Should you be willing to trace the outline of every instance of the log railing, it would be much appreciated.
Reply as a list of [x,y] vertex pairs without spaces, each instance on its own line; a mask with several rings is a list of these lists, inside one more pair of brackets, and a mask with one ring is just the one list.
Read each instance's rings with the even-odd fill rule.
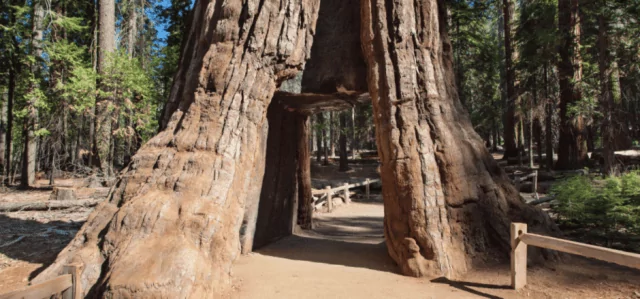
[[328,186],[324,189],[315,189],[311,191],[313,196],[320,195],[317,201],[319,202],[322,198],[326,196],[327,200],[327,206],[330,213],[333,209],[333,203],[331,199],[333,195],[339,192],[344,192],[345,202],[350,203],[350,189],[360,187],[365,187],[365,196],[368,201],[370,197],[370,185],[374,183],[380,182],[380,179],[366,179],[365,181],[357,183],[351,184],[346,183],[342,186],[334,188]]
[[614,263],[631,268],[640,269],[640,254],[631,253],[623,251],[575,242],[551,237],[528,233],[526,224],[522,223],[511,223],[511,286],[517,290],[522,288],[526,285],[527,277],[527,245],[539,247],[558,251],[597,259],[608,262]]
[[35,298],[48,298],[55,295],[61,294],[63,299],[78,299],[82,298],[82,288],[80,282],[78,281],[81,269],[81,265],[69,265],[64,267],[63,275],[57,277],[53,279],[34,285],[29,286],[22,289],[0,295],[0,299],[12,299]]

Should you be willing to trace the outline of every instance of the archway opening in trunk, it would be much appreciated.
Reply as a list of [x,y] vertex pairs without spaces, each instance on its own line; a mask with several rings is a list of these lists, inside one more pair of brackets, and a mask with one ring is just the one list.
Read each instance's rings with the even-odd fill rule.
[[[306,63],[304,69],[295,77],[281,83],[271,102],[267,112],[268,130],[266,144],[262,146],[265,150],[264,178],[260,195],[247,204],[241,234],[241,242],[245,253],[271,243],[300,229],[313,229],[313,214],[319,204],[318,195],[314,201],[311,188],[319,189],[334,184],[354,183],[348,180],[325,183],[320,180],[312,181],[311,168],[311,156],[314,149],[312,127],[310,120],[313,116],[331,111],[342,111],[370,103],[367,82],[367,70],[362,51],[360,36],[360,13],[359,0],[323,0],[320,5],[319,14],[310,58]],[[379,227],[382,227],[382,214],[379,218]],[[340,194],[335,194],[337,199]]]

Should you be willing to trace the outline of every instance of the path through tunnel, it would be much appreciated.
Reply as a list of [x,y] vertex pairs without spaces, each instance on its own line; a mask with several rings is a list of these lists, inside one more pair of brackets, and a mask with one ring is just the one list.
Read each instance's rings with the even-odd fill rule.
[[[313,220],[314,204],[312,193],[311,166],[310,161],[312,146],[309,141],[311,132],[309,119],[312,115],[329,111],[339,111],[352,108],[357,105],[370,105],[367,84],[367,76],[360,38],[360,14],[359,1],[325,0],[321,3],[311,55],[304,68],[296,77],[281,83],[270,104],[267,114],[268,126],[267,141],[262,147],[265,153],[264,177],[260,194],[255,196],[246,204],[245,215],[241,232],[241,240],[244,254],[298,231],[314,228]],[[376,218],[378,228],[382,229],[382,214]],[[382,208],[381,199],[378,205]],[[378,237],[383,236],[380,230]]]

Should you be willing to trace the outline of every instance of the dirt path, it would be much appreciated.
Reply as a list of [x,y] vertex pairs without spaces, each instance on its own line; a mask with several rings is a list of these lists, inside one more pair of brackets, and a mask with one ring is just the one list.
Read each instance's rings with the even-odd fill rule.
[[[338,207],[332,214],[317,213],[315,230],[283,239],[252,254],[239,258],[234,268],[234,291],[232,298],[246,299],[261,298],[413,298],[575,298],[579,299],[602,298],[625,298],[640,299],[640,272],[585,259],[573,258],[560,263],[543,267],[530,267],[528,274],[529,285],[519,293],[509,289],[507,285],[510,281],[508,264],[503,263],[478,269],[455,281],[443,279],[415,279],[397,274],[397,268],[386,252],[383,235],[383,210],[380,194],[375,194],[371,197],[379,202],[355,202],[349,205]],[[17,289],[28,284],[29,279],[51,262],[62,248],[68,243],[90,213],[92,209],[76,209],[49,211],[25,211],[0,214],[0,244],[13,244],[0,247],[0,293]],[[11,191],[0,193],[0,201],[47,200],[50,190]],[[86,191],[88,196],[98,190],[79,190],[80,194]]]
[[354,203],[337,209],[334,213],[321,215],[317,219],[318,226],[314,232],[289,237],[247,256],[241,257],[234,267],[234,278],[237,292],[233,298],[424,298],[428,298],[424,292],[429,290],[432,298],[464,298],[460,292],[450,288],[431,284],[427,281],[409,278],[395,274],[396,267],[387,254],[384,244],[382,225],[383,211],[380,204]]
[[517,292],[509,289],[509,272],[508,265],[493,266],[471,272],[459,281],[453,282],[442,278],[433,280],[405,277],[396,273],[396,266],[386,253],[383,236],[383,209],[381,203],[354,203],[339,208],[331,214],[320,214],[317,218],[317,227],[313,232],[302,233],[279,241],[238,260],[234,268],[234,293],[232,298],[244,299],[297,298],[499,298],[640,298],[640,273],[601,263],[575,258],[566,263],[529,270],[529,284],[524,290]]

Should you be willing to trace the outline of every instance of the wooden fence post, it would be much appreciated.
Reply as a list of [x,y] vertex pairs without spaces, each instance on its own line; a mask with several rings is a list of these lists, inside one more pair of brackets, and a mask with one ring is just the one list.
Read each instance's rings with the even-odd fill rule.
[[327,198],[327,202],[328,212],[331,212],[333,209],[333,193],[331,189],[331,186],[327,186],[326,189]]
[[511,286],[516,290],[523,288],[526,284],[527,276],[527,245],[520,240],[520,235],[527,234],[527,224],[521,223],[511,223]]
[[345,183],[344,186],[345,189],[344,190],[345,203],[347,204],[351,203],[349,187],[349,184],[347,183]]
[[370,179],[367,178],[365,184],[366,196],[366,200],[369,200],[370,198]]
[[72,274],[72,287],[62,292],[62,299],[79,299],[83,297],[82,290],[82,286],[80,281],[81,271],[81,264],[72,264],[64,266],[63,270],[63,274]]

